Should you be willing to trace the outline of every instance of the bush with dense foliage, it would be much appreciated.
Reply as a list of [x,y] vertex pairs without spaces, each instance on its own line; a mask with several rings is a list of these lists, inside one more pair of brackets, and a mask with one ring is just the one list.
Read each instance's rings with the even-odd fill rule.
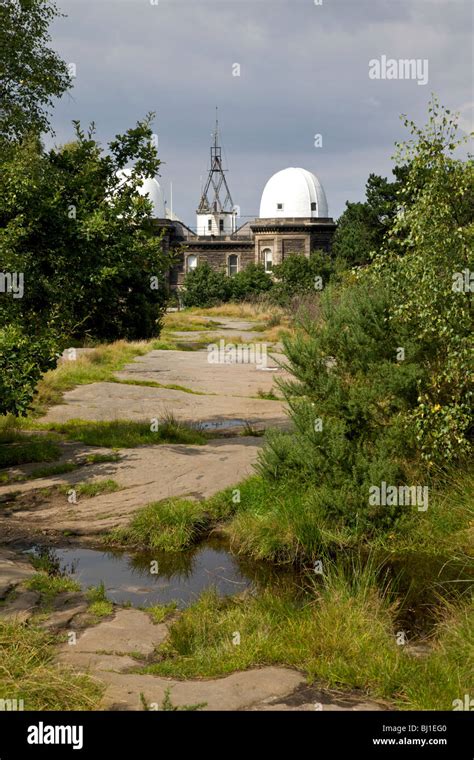
[[406,177],[408,170],[406,166],[394,167],[393,173],[396,179],[391,182],[386,179],[371,173],[366,184],[366,202],[347,202],[345,211],[338,220],[332,247],[333,255],[342,267],[366,265],[371,261],[371,256],[382,247],[386,233],[390,228],[397,214],[399,206],[398,193]]
[[252,263],[243,269],[230,278],[230,298],[234,301],[252,300],[264,293],[266,293],[272,289],[272,281],[268,274],[266,274],[263,266]]
[[[64,346],[74,341],[92,340],[141,339],[158,335],[167,299],[166,273],[172,258],[163,252],[160,237],[156,235],[150,217],[151,203],[137,192],[142,177],[156,175],[160,163],[152,139],[151,114],[123,134],[115,136],[104,151],[95,139],[93,124],[86,134],[75,121],[75,141],[47,152],[40,141],[40,130],[50,130],[47,112],[53,97],[61,94],[69,85],[66,66],[49,47],[48,25],[58,13],[53,2],[9,0],[0,9],[5,25],[0,33],[2,70],[6,73],[4,106],[0,115],[0,272],[2,276],[0,294],[0,366],[7,368],[0,404],[0,413],[25,413],[38,380]],[[16,56],[27,55],[30,74],[26,79]],[[23,278],[21,294],[9,288],[9,278]],[[121,171],[131,163],[134,168],[126,181]]]
[[275,278],[271,292],[272,301],[283,307],[288,307],[294,296],[305,294],[315,294],[321,291],[329,281],[334,269],[331,256],[323,251],[317,250],[312,252],[309,258],[303,255],[291,255],[284,259],[282,263],[274,267],[273,272]]
[[182,293],[182,300],[185,307],[200,307],[207,308],[228,300],[230,295],[230,278],[226,275],[224,271],[214,271],[206,261],[187,273],[185,278]]
[[272,433],[262,456],[261,467],[266,476],[282,481],[294,479],[317,485],[312,507],[316,514],[331,515],[357,531],[391,525],[406,505],[370,505],[369,488],[382,482],[396,486],[430,481],[432,468],[455,462],[470,453],[472,433],[472,387],[469,380],[469,354],[472,330],[472,292],[453,290],[454,276],[468,268],[473,235],[472,207],[473,163],[456,160],[452,154],[457,146],[454,118],[434,104],[428,127],[420,129],[407,122],[416,139],[399,149],[410,168],[398,197],[403,212],[394,217],[385,246],[372,265],[353,275],[347,273],[341,284],[328,286],[321,296],[321,319],[302,318],[298,333],[283,340],[292,378],[280,383],[295,427],[294,434]]
[[284,307],[290,307],[292,300],[295,296],[317,292],[323,289],[328,282],[334,270],[333,262],[329,254],[319,251],[314,251],[309,259],[302,255],[293,255],[286,258],[283,263],[274,267],[273,277],[266,273],[262,265],[251,263],[230,278],[225,272],[213,270],[207,262],[200,264],[185,276],[183,291],[183,305],[205,308],[228,301],[254,301],[264,294],[268,295],[269,301]]
[[272,289],[272,280],[265,272],[261,265],[251,264],[234,275],[229,277],[223,270],[219,271],[213,270],[207,262],[203,262],[186,275],[182,292],[183,304],[188,307],[198,307],[205,308],[229,301],[237,301],[252,300]]
[[41,377],[48,370],[55,366],[57,360],[56,353],[56,342],[46,333],[43,337],[39,334],[33,339],[18,325],[5,325],[0,330],[0,414],[10,412],[16,415],[22,415],[26,413],[35,388]]

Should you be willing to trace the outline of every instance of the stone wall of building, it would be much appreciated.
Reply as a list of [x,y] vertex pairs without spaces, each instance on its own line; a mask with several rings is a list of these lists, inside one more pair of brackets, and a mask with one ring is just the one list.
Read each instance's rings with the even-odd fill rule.
[[281,253],[282,257],[282,260],[291,255],[305,255],[307,247],[308,240],[308,236],[295,238],[289,237],[283,238],[282,243],[282,249]]
[[244,242],[223,241],[218,239],[212,240],[198,239],[186,241],[184,252],[180,253],[176,264],[171,272],[170,283],[172,287],[181,286],[189,268],[187,262],[188,256],[196,256],[198,265],[206,262],[216,271],[228,272],[228,258],[232,255],[238,255],[238,271],[245,268],[255,260],[254,242],[250,240]]
[[159,219],[165,228],[163,242],[164,248],[183,248],[178,257],[175,265],[170,272],[169,281],[172,288],[181,287],[188,270],[187,260],[189,256],[197,256],[197,264],[207,262],[213,270],[228,272],[228,260],[230,255],[238,255],[238,271],[244,269],[252,262],[264,264],[264,252],[268,247],[272,252],[272,265],[280,264],[287,257],[293,255],[304,255],[308,257],[313,250],[321,249],[330,253],[332,240],[336,227],[332,219],[257,219],[248,226],[250,234],[242,235],[215,237],[195,235],[182,224]]
[[329,253],[331,252],[332,242],[336,228],[335,224],[332,226],[322,227],[311,233],[311,250],[313,251],[318,249],[323,250]]
[[255,238],[255,261],[262,263],[264,259],[264,250],[269,247],[272,252],[273,265],[277,265],[290,255],[304,255],[309,257],[312,251],[319,248],[330,253],[332,240],[336,227],[332,219],[257,219],[250,225]]

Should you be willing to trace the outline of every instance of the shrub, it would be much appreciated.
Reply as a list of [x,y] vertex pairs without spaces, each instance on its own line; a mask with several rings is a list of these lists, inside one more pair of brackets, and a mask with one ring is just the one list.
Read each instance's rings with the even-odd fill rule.
[[263,293],[266,293],[272,289],[273,282],[270,276],[266,274],[262,265],[251,264],[230,278],[230,293],[232,300],[238,301],[247,300],[251,300]]
[[428,127],[420,130],[409,124],[418,141],[407,148],[409,168],[402,193],[403,211],[395,218],[385,246],[371,266],[324,289],[318,321],[302,313],[297,334],[283,338],[291,379],[279,382],[294,424],[294,434],[271,433],[261,459],[261,470],[267,478],[281,480],[293,477],[316,488],[317,513],[340,518],[355,532],[386,529],[406,511],[407,506],[372,506],[369,502],[369,488],[384,481],[395,486],[427,482],[434,465],[454,463],[469,453],[472,424],[469,409],[472,393],[469,383],[470,294],[452,289],[454,275],[467,269],[472,229],[472,211],[467,200],[473,184],[472,164],[454,160],[449,154],[456,146],[453,118],[438,110],[436,104]]
[[18,416],[25,415],[33,398],[37,384],[43,373],[55,366],[57,361],[55,341],[51,338],[33,338],[26,333],[21,326],[13,324],[0,328],[0,414],[10,413]]
[[184,279],[183,304],[187,307],[211,307],[219,303],[229,300],[230,292],[230,280],[224,272],[218,271],[214,271],[206,261],[188,273]]
[[288,307],[292,299],[296,294],[309,293],[317,293],[328,283],[333,270],[333,265],[330,256],[322,251],[314,251],[309,258],[302,255],[293,255],[283,260],[281,264],[275,266],[273,271],[275,278],[275,282],[271,294],[273,301],[279,305]]
[[[388,299],[384,292],[372,292],[363,282],[349,288],[329,287],[321,297],[321,320],[316,322],[308,315],[301,314],[299,329],[295,336],[284,336],[283,341],[292,379],[277,382],[287,402],[295,431],[290,435],[275,431],[268,434],[268,442],[261,457],[261,469],[268,478],[280,480],[294,477],[305,483],[319,486],[314,498],[316,512],[344,519],[351,526],[360,530],[375,524],[388,526],[399,513],[399,508],[386,506],[372,507],[368,504],[369,486],[384,480],[389,483],[398,483],[406,475],[405,460],[413,449],[413,442],[406,436],[401,446],[398,415],[416,399],[416,381],[421,369],[414,360],[396,363],[396,348],[400,343],[387,319]],[[402,344],[410,345],[407,338]]]

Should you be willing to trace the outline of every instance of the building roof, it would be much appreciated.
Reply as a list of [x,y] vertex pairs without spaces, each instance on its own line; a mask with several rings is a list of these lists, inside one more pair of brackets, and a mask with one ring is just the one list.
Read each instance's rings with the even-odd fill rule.
[[[146,196],[152,203],[153,208],[152,215],[155,218],[165,218],[165,209],[164,196],[159,183],[155,178],[148,177],[143,179],[141,185],[137,187],[138,193],[142,196]],[[131,176],[133,170],[130,168],[119,170],[116,174],[121,178],[126,179]]]
[[328,218],[327,202],[324,190],[316,175],[302,168],[291,167],[278,172],[271,177],[266,184],[261,198],[260,211],[260,218]]

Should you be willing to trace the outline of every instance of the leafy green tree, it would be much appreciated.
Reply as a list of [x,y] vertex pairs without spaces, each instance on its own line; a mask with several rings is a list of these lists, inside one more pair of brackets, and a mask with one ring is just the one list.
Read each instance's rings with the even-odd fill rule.
[[243,269],[230,278],[230,295],[231,299],[237,301],[253,299],[263,293],[270,291],[273,283],[271,277],[265,273],[264,266],[251,263]]
[[302,255],[292,255],[285,258],[281,264],[275,266],[273,270],[275,280],[271,295],[273,301],[284,307],[289,306],[294,295],[317,293],[328,283],[334,269],[332,260],[325,252],[317,250],[312,252],[309,258]]
[[183,297],[183,304],[188,307],[211,307],[221,302],[228,301],[231,293],[231,279],[222,271],[214,271],[207,262],[203,262],[187,274],[184,280]]
[[470,452],[473,428],[472,407],[472,322],[474,251],[474,169],[471,156],[466,162],[456,158],[455,153],[467,140],[466,136],[459,137],[456,116],[433,99],[429,107],[430,118],[428,124],[421,128],[405,117],[403,122],[413,137],[408,142],[398,144],[396,158],[411,167],[398,194],[401,211],[394,220],[385,249],[374,263],[375,287],[386,287],[392,295],[392,322],[416,343],[416,350],[427,370],[418,384],[417,402],[407,413],[404,420],[406,428],[415,431],[417,443],[425,459],[430,463],[451,461]]
[[391,527],[405,507],[369,503],[369,488],[382,482],[395,485],[412,484],[435,477],[436,469],[465,457],[472,449],[472,385],[469,378],[472,367],[472,257],[474,229],[472,203],[474,179],[472,162],[457,159],[452,155],[461,142],[456,136],[456,118],[433,101],[427,126],[420,128],[406,120],[414,139],[398,147],[397,158],[409,167],[398,193],[398,211],[373,262],[356,274],[347,273],[341,282],[332,283],[322,292],[319,318],[303,315],[297,336],[283,338],[291,378],[280,383],[295,428],[291,434],[272,432],[259,464],[266,477],[297,480],[300,488],[311,484],[311,506],[316,519],[330,517],[356,533]]
[[[55,99],[71,85],[66,64],[49,47],[49,25],[59,14],[53,0],[7,0],[0,5],[0,92],[2,99],[0,114],[0,365],[4,373],[0,403],[0,413],[24,414],[41,373],[50,368],[65,345],[88,338],[103,340],[147,338],[158,334],[167,296],[167,273],[171,257],[165,256],[150,217],[151,203],[140,195],[137,188],[143,177],[156,176],[160,163],[152,143],[151,114],[108,144],[105,152],[95,139],[93,125],[86,135],[77,122],[74,141],[65,146],[45,152],[40,140],[41,131],[51,131],[48,111]],[[12,278],[22,278],[22,294],[11,289]],[[126,182],[122,172],[131,163],[134,167]]]
[[[8,271],[24,273],[25,285],[23,298],[9,303],[10,318],[37,331],[46,323],[68,340],[88,337],[102,340],[147,338],[158,333],[167,293],[166,278],[169,258],[163,255],[161,243],[150,220],[150,202],[137,193],[140,176],[154,176],[159,165],[155,149],[151,144],[151,115],[135,127],[111,141],[106,154],[94,139],[92,128],[86,135],[76,123],[76,140],[60,149],[44,153],[36,140],[27,140],[11,149],[0,179],[0,246],[2,266]],[[129,162],[135,163],[133,172],[126,182],[120,173]]]
[[396,167],[393,172],[396,178],[393,182],[374,174],[370,174],[366,186],[366,201],[354,203],[347,202],[345,210],[339,219],[332,246],[332,253],[345,266],[356,266],[369,264],[371,258],[371,254],[379,250],[384,240],[385,236],[397,213],[399,201],[397,195],[406,172],[406,167]]
[[48,30],[52,21],[60,15],[53,0],[2,0],[0,9],[0,141],[21,139],[30,132],[39,133],[50,130],[48,112],[55,98],[60,97],[70,86],[71,82],[66,63],[48,46],[51,40]]

